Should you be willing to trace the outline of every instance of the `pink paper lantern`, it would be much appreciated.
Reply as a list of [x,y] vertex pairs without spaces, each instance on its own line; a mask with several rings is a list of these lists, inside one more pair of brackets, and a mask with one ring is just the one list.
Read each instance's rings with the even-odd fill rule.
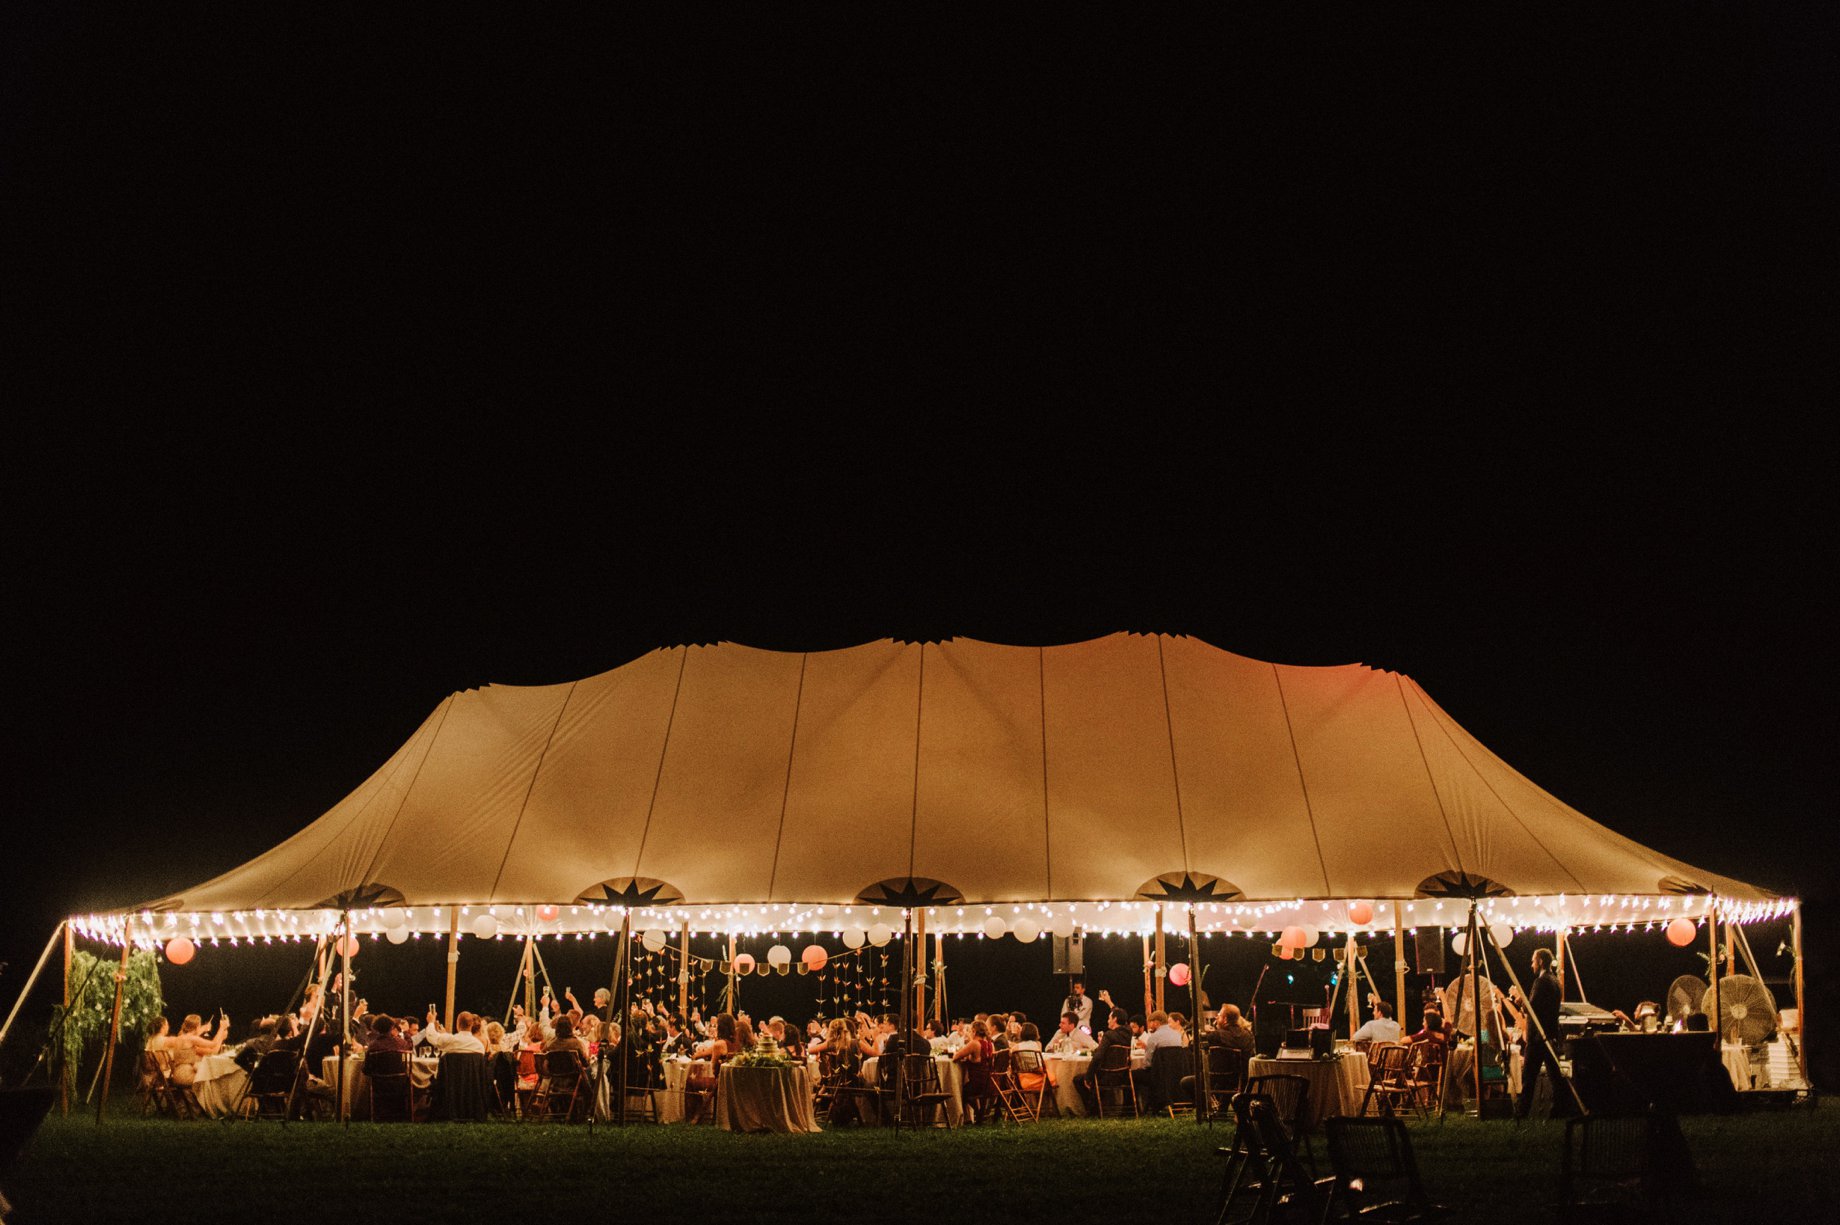
[[1374,915],[1374,907],[1370,901],[1355,901],[1350,905],[1348,913],[1351,921],[1356,924],[1363,925],[1370,923]]
[[359,941],[355,935],[348,935],[335,942],[334,948],[336,953],[342,956],[351,957],[358,955],[360,948]]
[[182,965],[188,963],[194,956],[196,948],[192,941],[185,937],[176,937],[165,944],[165,954],[168,962],[174,965]]
[[743,975],[753,972],[757,961],[752,955],[745,953],[738,953],[735,958],[733,964],[734,971],[738,975]]
[[803,949],[801,955],[801,961],[809,970],[814,972],[822,969],[828,964],[828,953],[821,945],[813,944]]
[[538,920],[545,923],[555,922],[560,916],[560,907],[551,903],[537,906],[536,913]]
[[1305,947],[1308,941],[1308,934],[1302,926],[1298,925],[1287,926],[1283,931],[1280,942],[1285,948],[1298,949]]
[[1169,983],[1177,987],[1182,987],[1188,985],[1190,978],[1190,967],[1185,963],[1174,963],[1169,967],[1168,974]]
[[1697,934],[1697,926],[1690,918],[1678,917],[1669,922],[1666,929],[1666,936],[1670,943],[1678,947],[1685,947],[1693,943]]

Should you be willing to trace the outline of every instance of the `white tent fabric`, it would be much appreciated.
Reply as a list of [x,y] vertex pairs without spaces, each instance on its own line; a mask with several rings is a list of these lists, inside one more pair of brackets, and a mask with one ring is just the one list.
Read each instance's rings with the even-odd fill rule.
[[957,639],[928,644],[884,641],[829,652],[781,653],[732,644],[660,649],[596,677],[543,687],[488,686],[451,695],[382,767],[330,811],[270,851],[228,873],[132,911],[284,911],[363,904],[533,907],[599,897],[602,882],[661,882],[691,907],[824,906],[823,925],[878,881],[943,881],[969,905],[1122,902],[1165,873],[1222,881],[1213,896],[1238,902],[1437,897],[1436,877],[1524,899],[1570,897],[1772,899],[1764,890],[1681,863],[1613,832],[1541,790],[1474,739],[1408,677],[1363,666],[1302,667],[1260,662],[1181,636],[1121,634],[1043,649]]

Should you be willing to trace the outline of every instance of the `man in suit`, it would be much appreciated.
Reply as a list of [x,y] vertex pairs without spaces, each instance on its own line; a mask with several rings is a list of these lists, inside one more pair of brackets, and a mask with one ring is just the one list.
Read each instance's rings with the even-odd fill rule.
[[1110,1015],[1110,1025],[1100,1035],[1088,1070],[1076,1076],[1073,1081],[1089,1113],[1098,1113],[1098,1089],[1095,1078],[1095,1071],[1104,1064],[1109,1051],[1115,1048],[1123,1048],[1127,1058],[1133,1041],[1129,1028],[1130,1015],[1123,1008],[1114,1008]]
[[1528,1010],[1537,1024],[1528,1024],[1524,1035],[1520,1093],[1515,1105],[1515,1118],[1524,1119],[1530,1115],[1537,1079],[1542,1066],[1550,1068],[1554,1083],[1554,1101],[1558,1101],[1560,1072],[1553,1044],[1558,1040],[1562,989],[1554,966],[1554,955],[1551,949],[1542,947],[1534,950],[1531,967],[1533,974]]

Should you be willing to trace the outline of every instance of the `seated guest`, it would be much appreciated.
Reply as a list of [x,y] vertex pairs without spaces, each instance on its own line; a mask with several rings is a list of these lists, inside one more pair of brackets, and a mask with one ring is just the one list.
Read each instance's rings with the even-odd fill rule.
[[1145,1018],[1141,1015],[1132,1015],[1129,1019],[1128,1028],[1134,1044],[1139,1044],[1142,1037],[1147,1031],[1147,1024]]
[[738,1013],[735,1018],[735,1044],[739,1051],[751,1050],[755,1046],[757,1039],[752,1023],[745,1013]]
[[963,1073],[963,1104],[977,1122],[996,1122],[1000,1116],[998,1091],[994,1079],[995,1046],[989,1035],[989,1024],[984,1021],[972,1021],[970,1039],[951,1057]]
[[693,1123],[699,1121],[714,1099],[717,1082],[717,1073],[721,1063],[731,1056],[739,1053],[737,1019],[733,1014],[725,1012],[716,1015],[711,1022],[712,1037],[693,1047],[694,1058],[710,1060],[710,1068],[687,1077],[686,1089],[696,1108],[688,1120]]
[[[1027,1051],[1043,1051],[1039,1029],[1034,1023],[1025,1021],[1019,1026],[1018,1037],[1011,1047],[1012,1052]],[[1034,1095],[1040,1092],[1043,1086],[1044,1074],[1040,1072],[1018,1070],[1016,1078],[1018,1085],[1025,1094]],[[1076,1027],[1073,1032],[1086,1036]]]
[[1212,1049],[1236,1050],[1248,1059],[1254,1054],[1255,1042],[1251,1026],[1244,1018],[1236,1004],[1223,1004],[1216,1015],[1214,1023],[1205,1033],[1204,1039]]
[[367,1054],[373,1052],[391,1052],[410,1055],[412,1047],[410,1041],[403,1035],[395,1019],[387,1014],[378,1014],[372,1018],[370,1035],[365,1047]]
[[575,1053],[584,1065],[589,1061],[590,1053],[586,1044],[575,1034],[573,1024],[566,1015],[557,1018],[552,1028],[554,1036],[544,1046],[545,1053],[561,1051]]
[[1163,1046],[1173,1046],[1180,1047],[1183,1043],[1180,1029],[1169,1023],[1169,1016],[1164,1010],[1155,1010],[1148,1015],[1146,1029],[1139,1044],[1147,1053]]
[[1612,1014],[1619,1023],[1619,1029],[1626,1032],[1655,1032],[1659,1026],[1659,1008],[1655,1001],[1645,1000],[1638,1004],[1633,1015],[1627,1014],[1619,1010],[1613,1010]]
[[170,1078],[176,1085],[191,1085],[196,1077],[196,1063],[200,1058],[218,1053],[224,1045],[228,1030],[228,1017],[220,1011],[217,1024],[209,1035],[204,1031],[202,1018],[197,1014],[189,1014],[183,1021],[179,1031],[166,1046],[172,1060]]
[[273,1048],[277,1038],[278,1017],[271,1015],[257,1019],[250,1033],[236,1054],[236,1062],[245,1072],[252,1072],[263,1055]]
[[1094,1049],[1091,1067],[1074,1078],[1074,1084],[1090,1114],[1098,1113],[1098,1092],[1095,1077],[1096,1071],[1112,1049],[1121,1047],[1128,1051],[1132,1042],[1129,1025],[1132,1018],[1122,1009],[1115,1008],[1110,1015],[1110,1025],[1101,1035]]
[[456,1052],[469,1052],[485,1055],[485,1044],[480,1034],[475,1032],[476,1015],[467,1011],[460,1012],[455,1019],[455,1029],[451,1032],[445,1031],[432,1008],[427,1015],[422,1037],[439,1053]]
[[[1435,1043],[1441,1049],[1448,1046],[1450,1036],[1445,1030],[1441,1013],[1428,1009],[1423,1013],[1421,1029],[1404,1039],[1410,1043],[1427,1042]],[[1437,1057],[1442,1058],[1441,1052]]]
[[1352,1039],[1356,1044],[1367,1043],[1398,1043],[1402,1036],[1401,1026],[1393,1017],[1394,1010],[1391,1005],[1376,996],[1372,1001],[1373,1017],[1356,1031]]
[[1098,1044],[1085,1030],[1079,1028],[1077,1015],[1071,1012],[1063,1012],[1057,1034],[1046,1044],[1046,1053],[1060,1055],[1070,1055],[1093,1050]]

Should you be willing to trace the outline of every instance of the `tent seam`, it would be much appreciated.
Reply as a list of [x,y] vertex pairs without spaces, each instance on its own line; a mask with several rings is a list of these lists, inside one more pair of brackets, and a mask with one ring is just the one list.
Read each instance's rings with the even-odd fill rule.
[[1325,897],[1334,893],[1329,877],[1305,777],[1293,725],[1283,687],[1281,674],[1274,663],[1271,667],[1286,725],[1307,816],[1311,825],[1313,841],[1317,851],[1324,882]]
[[[417,766],[415,778],[419,780],[419,774],[429,755],[431,755],[435,743],[445,722],[446,718],[452,707],[456,694],[450,694],[444,705],[444,709],[442,713],[441,720],[430,739],[428,748],[424,753],[422,760]],[[278,881],[261,895],[256,904],[261,905],[264,900],[272,895],[278,890],[285,886],[312,864],[317,857],[317,855],[304,862],[292,872],[285,877]],[[363,816],[362,808],[359,812],[355,813],[348,820],[333,837],[334,843],[339,838],[343,836],[344,832],[354,823]],[[393,828],[395,821],[400,815],[401,810],[407,799],[408,791],[405,790],[403,800],[398,807],[397,813],[392,816],[391,821],[391,827]],[[211,881],[204,882],[204,885],[194,887],[194,891],[212,883],[216,880],[222,877],[215,878]],[[412,789],[415,779],[412,778],[410,788]],[[374,858],[371,866],[374,867]],[[366,874],[368,876],[368,868]]]
[[779,825],[776,837],[774,858],[769,880],[767,896],[770,901],[773,897],[777,874],[777,865],[783,841],[783,831],[789,799],[790,781],[793,770],[798,726],[802,703],[802,688],[809,657],[809,652],[802,652],[800,672],[796,691],[792,725],[788,748],[788,756]]
[[1183,868],[1185,876],[1192,870],[1188,847],[1177,756],[1167,682],[1167,676],[1163,645],[1163,636],[1159,634],[1156,641],[1166,725],[1171,761],[1172,778],[1179,834],[1182,846]]
[[686,646],[680,659],[680,668],[673,694],[673,700],[666,727],[654,780],[654,785],[634,862],[632,877],[637,878],[643,858],[643,852],[649,836],[649,827],[655,811],[656,800],[661,782],[663,768],[668,751],[669,741],[674,724],[675,714],[681,694],[681,689],[690,649]]
[[[1525,821],[1521,818],[1474,764],[1440,721],[1433,713],[1433,721],[1445,735],[1452,748],[1464,761],[1507,813],[1549,858],[1558,867],[1574,880],[1581,892],[1589,892],[1588,888],[1574,871],[1554,854]],[[1415,689],[1420,688],[1414,680]],[[1419,695],[1423,697],[1422,688]]]
[[1467,875],[1467,870],[1444,804],[1414,719],[1404,691],[1402,678],[1395,672],[1396,689],[1400,695],[1403,709],[1407,716],[1409,726],[1413,732],[1416,746],[1426,773],[1427,781],[1438,805],[1440,816],[1444,823],[1458,871]]
[[1042,790],[1044,829],[1044,866],[1046,878],[1046,896],[1053,898],[1052,875],[1051,827],[1049,796],[1048,740],[1046,724],[1045,669],[1045,647],[1038,648],[1038,687],[1040,700],[1042,761]]
[[499,867],[488,895],[488,901],[495,899],[500,881],[528,807],[529,800],[534,792],[534,787],[567,707],[580,681],[571,682],[557,713],[550,732],[533,768],[526,791]]
[[912,809],[910,816],[910,849],[908,875],[911,881],[913,874],[917,843],[917,826],[921,741],[924,695],[924,670],[926,643],[922,641],[919,654],[916,689],[916,714],[913,777]]

